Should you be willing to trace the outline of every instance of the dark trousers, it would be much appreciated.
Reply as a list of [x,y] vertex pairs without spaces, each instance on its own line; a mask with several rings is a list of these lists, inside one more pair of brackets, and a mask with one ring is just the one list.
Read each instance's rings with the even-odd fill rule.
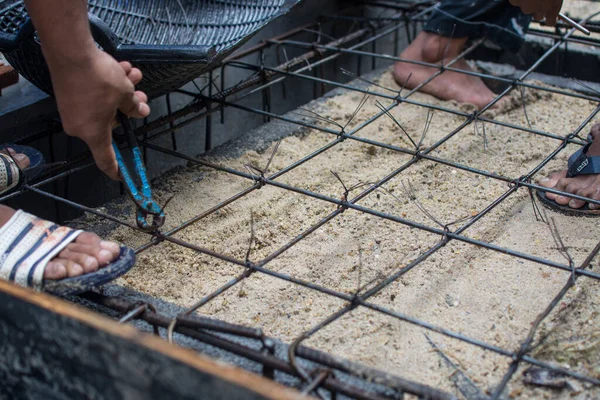
[[511,5],[508,0],[443,0],[433,12],[431,17],[424,27],[425,31],[446,37],[461,38],[467,37],[473,39],[485,37],[505,49],[515,51],[519,49],[524,39],[524,35],[527,30],[532,18],[522,13],[519,8]]

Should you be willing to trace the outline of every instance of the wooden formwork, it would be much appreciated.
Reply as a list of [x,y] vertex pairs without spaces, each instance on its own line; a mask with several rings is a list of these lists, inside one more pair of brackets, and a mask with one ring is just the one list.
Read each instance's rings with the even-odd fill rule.
[[87,399],[288,399],[306,398],[298,393],[267,379],[232,366],[217,362],[190,350],[169,343],[157,337],[139,331],[133,327],[119,324],[94,312],[51,296],[18,287],[0,280],[0,398]]

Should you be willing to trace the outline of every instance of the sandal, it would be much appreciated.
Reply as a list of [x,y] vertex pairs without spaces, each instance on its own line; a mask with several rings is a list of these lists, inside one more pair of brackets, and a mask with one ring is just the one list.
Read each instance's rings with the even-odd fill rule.
[[42,167],[44,164],[44,159],[42,153],[32,148],[27,146],[8,144],[0,145],[0,150],[4,151],[8,148],[12,148],[17,154],[24,154],[30,159],[30,165],[25,169],[20,169],[12,156],[6,152],[0,152],[0,196],[8,194],[19,188],[23,183],[31,180],[42,171]]
[[[600,156],[594,156],[588,157],[586,154],[592,143],[591,142],[580,149],[569,158],[568,165],[567,177],[570,178],[582,175],[600,174]],[[578,209],[571,208],[567,205],[561,205],[552,200],[547,197],[545,192],[537,190],[536,193],[537,198],[541,201],[543,205],[552,210],[571,216],[577,216],[596,217],[600,216],[600,209],[590,209],[588,202],[582,207]]]
[[45,268],[49,261],[59,254],[68,244],[74,241],[82,231],[56,225],[19,210],[14,215],[0,230],[0,279],[7,280],[21,286],[27,287],[61,296],[73,295],[85,292],[109,282],[122,275],[132,268],[135,262],[135,253],[127,247],[122,247],[118,258],[108,265],[94,272],[75,277],[58,280],[47,280],[43,279]]

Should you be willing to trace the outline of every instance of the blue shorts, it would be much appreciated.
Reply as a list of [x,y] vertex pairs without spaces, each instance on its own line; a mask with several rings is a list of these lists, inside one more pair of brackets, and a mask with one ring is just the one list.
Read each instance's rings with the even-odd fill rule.
[[443,0],[434,10],[431,17],[424,27],[425,31],[447,37],[476,39],[486,37],[491,41],[505,49],[517,52],[524,40],[524,36],[533,17],[522,13],[518,7],[512,6],[508,0]]

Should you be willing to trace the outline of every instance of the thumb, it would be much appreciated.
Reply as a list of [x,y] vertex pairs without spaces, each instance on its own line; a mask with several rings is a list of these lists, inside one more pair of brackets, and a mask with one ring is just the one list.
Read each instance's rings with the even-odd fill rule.
[[93,157],[99,169],[103,172],[110,178],[114,180],[119,180],[119,170],[112,144],[112,132],[109,126],[105,126],[106,131],[99,135],[95,135],[92,137],[98,137],[102,140],[91,143],[87,143],[91,151]]

